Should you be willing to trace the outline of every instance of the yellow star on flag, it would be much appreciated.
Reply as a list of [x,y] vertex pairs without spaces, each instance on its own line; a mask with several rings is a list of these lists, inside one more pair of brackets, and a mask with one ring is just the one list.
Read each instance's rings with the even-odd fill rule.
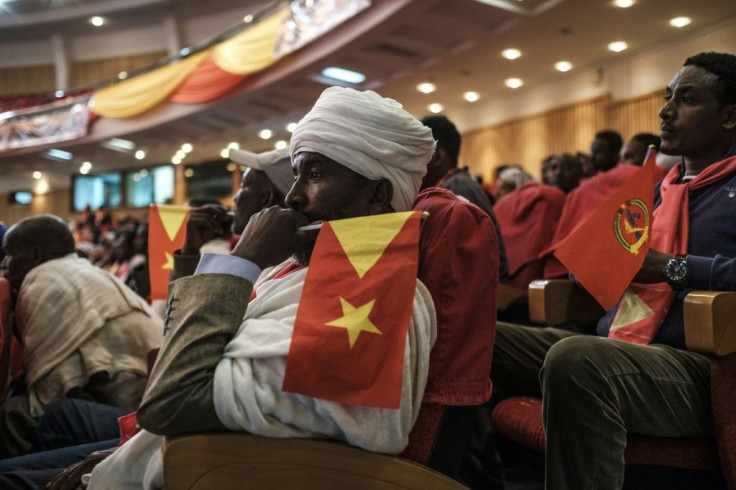
[[343,316],[326,324],[325,325],[347,329],[348,337],[351,350],[360,333],[364,331],[382,335],[382,333],[368,318],[374,304],[375,299],[357,308],[341,297],[340,298]]
[[162,269],[169,270],[173,270],[174,266],[173,255],[168,252],[165,252],[166,262],[162,267]]

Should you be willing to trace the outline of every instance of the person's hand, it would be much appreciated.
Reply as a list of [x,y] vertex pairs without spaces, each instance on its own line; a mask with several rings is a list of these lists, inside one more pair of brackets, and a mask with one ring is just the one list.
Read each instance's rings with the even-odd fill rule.
[[69,467],[48,483],[46,488],[53,490],[73,490],[87,488],[82,482],[82,475],[91,473],[95,466],[105,459],[115,451],[117,447],[109,449],[93,452],[82,461],[75,464]]
[[667,280],[664,274],[664,269],[668,261],[672,258],[674,258],[674,254],[666,254],[650,248],[640,269],[632,281],[638,283],[653,283],[666,282]]
[[204,206],[191,209],[189,213],[185,243],[181,250],[182,255],[195,255],[199,253],[201,246],[214,238],[222,235],[225,227],[229,226],[230,220],[224,207],[214,204],[209,204]]
[[293,210],[274,206],[263,210],[251,217],[242,234],[240,239],[230,254],[252,261],[262,269],[279,264],[295,252],[300,247],[316,238],[317,231],[299,231],[298,228],[308,224],[307,216]]

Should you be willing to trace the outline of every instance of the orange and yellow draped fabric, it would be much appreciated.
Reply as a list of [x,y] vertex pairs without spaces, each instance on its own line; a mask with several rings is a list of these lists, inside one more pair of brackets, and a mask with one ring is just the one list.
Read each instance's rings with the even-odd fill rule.
[[186,236],[186,227],[188,207],[184,206],[164,205],[151,205],[149,212],[149,236],[148,240],[149,258],[149,269],[151,288],[151,300],[166,299],[169,273],[173,270],[173,252],[183,246]]
[[334,221],[323,224],[310,263],[296,318],[282,390],[347,404],[396,409],[400,405],[405,340],[411,317],[417,273],[420,212],[406,212]]

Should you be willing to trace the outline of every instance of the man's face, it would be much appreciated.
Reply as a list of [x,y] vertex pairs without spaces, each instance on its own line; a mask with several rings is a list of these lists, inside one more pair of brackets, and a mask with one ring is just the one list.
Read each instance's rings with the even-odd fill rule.
[[729,137],[727,131],[721,126],[725,119],[723,112],[731,106],[721,107],[715,93],[716,76],[698,67],[690,65],[681,69],[674,77],[666,89],[664,106],[660,109],[662,145],[661,150],[665,154],[694,158],[712,153],[715,148],[720,148]]
[[240,187],[234,196],[234,220],[232,226],[233,233],[241,235],[251,216],[262,210],[268,203],[268,193],[271,188],[270,181],[267,175],[262,171],[249,168],[243,173],[241,181]]
[[642,142],[633,140],[625,144],[622,148],[619,164],[625,164],[637,166],[642,166],[646,155],[647,149],[646,145]]
[[581,165],[568,159],[560,157],[556,157],[549,162],[549,171],[550,185],[556,186],[565,193],[569,192],[577,186],[582,177],[582,170]]
[[34,258],[33,251],[21,249],[14,243],[12,233],[14,228],[11,228],[3,239],[3,249],[5,256],[2,263],[3,275],[9,282],[11,290],[13,305],[15,302],[22,283],[27,274],[40,262]]
[[[299,152],[292,161],[295,177],[295,181],[285,200],[287,206],[305,215],[310,222],[325,221],[370,215],[371,186],[366,184],[370,181],[342,165],[314,152]],[[308,250],[297,252],[297,260],[301,263],[307,263],[313,244],[309,244]]]
[[617,164],[619,159],[618,150],[611,147],[607,141],[601,138],[595,138],[591,144],[591,161],[597,172],[598,171],[605,171],[611,169]]
[[557,171],[556,166],[553,171],[552,163],[555,159],[553,158],[542,160],[541,169],[541,173],[542,183],[548,185],[556,185],[554,182],[554,175]]

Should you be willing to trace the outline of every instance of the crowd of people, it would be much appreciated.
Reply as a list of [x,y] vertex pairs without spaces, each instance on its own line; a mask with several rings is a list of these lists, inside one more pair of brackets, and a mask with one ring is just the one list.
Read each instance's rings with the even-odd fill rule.
[[[304,437],[333,439],[371,451],[400,455],[426,465],[476,489],[504,487],[490,423],[491,397],[519,394],[542,397],[547,445],[545,479],[547,488],[622,488],[627,433],[672,437],[711,437],[709,358],[684,347],[683,298],[692,289],[736,290],[736,263],[731,210],[736,182],[736,55],[703,52],[687,59],[666,88],[661,116],[661,135],[638,133],[625,143],[616,131],[600,130],[592,139],[589,155],[574,152],[552,155],[541,161],[540,182],[517,164],[499,167],[493,189],[487,189],[458,164],[462,135],[446,116],[413,117],[394,101],[373,92],[334,87],[325,90],[293,132],[289,148],[258,154],[232,149],[230,159],[246,167],[231,211],[216,202],[191,202],[184,246],[174,253],[164,317],[151,310],[147,265],[147,223],[129,220],[116,224],[103,212],[89,213],[75,227],[52,215],[29,216],[7,228],[0,223],[4,277],[10,285],[11,325],[3,325],[0,418],[0,487],[5,488],[109,488],[163,488],[162,436],[209,431],[242,431],[275,438]],[[306,306],[301,299],[318,233],[307,225],[411,210],[428,213],[420,228],[417,279],[412,286],[409,324],[403,354],[398,408],[364,406],[292,393],[282,388],[296,316]],[[523,291],[533,279],[569,277],[569,271],[553,255],[558,246],[642,165],[649,146],[675,158],[672,168],[657,168],[650,251],[623,298],[589,331],[496,321],[498,292],[502,283]]]

